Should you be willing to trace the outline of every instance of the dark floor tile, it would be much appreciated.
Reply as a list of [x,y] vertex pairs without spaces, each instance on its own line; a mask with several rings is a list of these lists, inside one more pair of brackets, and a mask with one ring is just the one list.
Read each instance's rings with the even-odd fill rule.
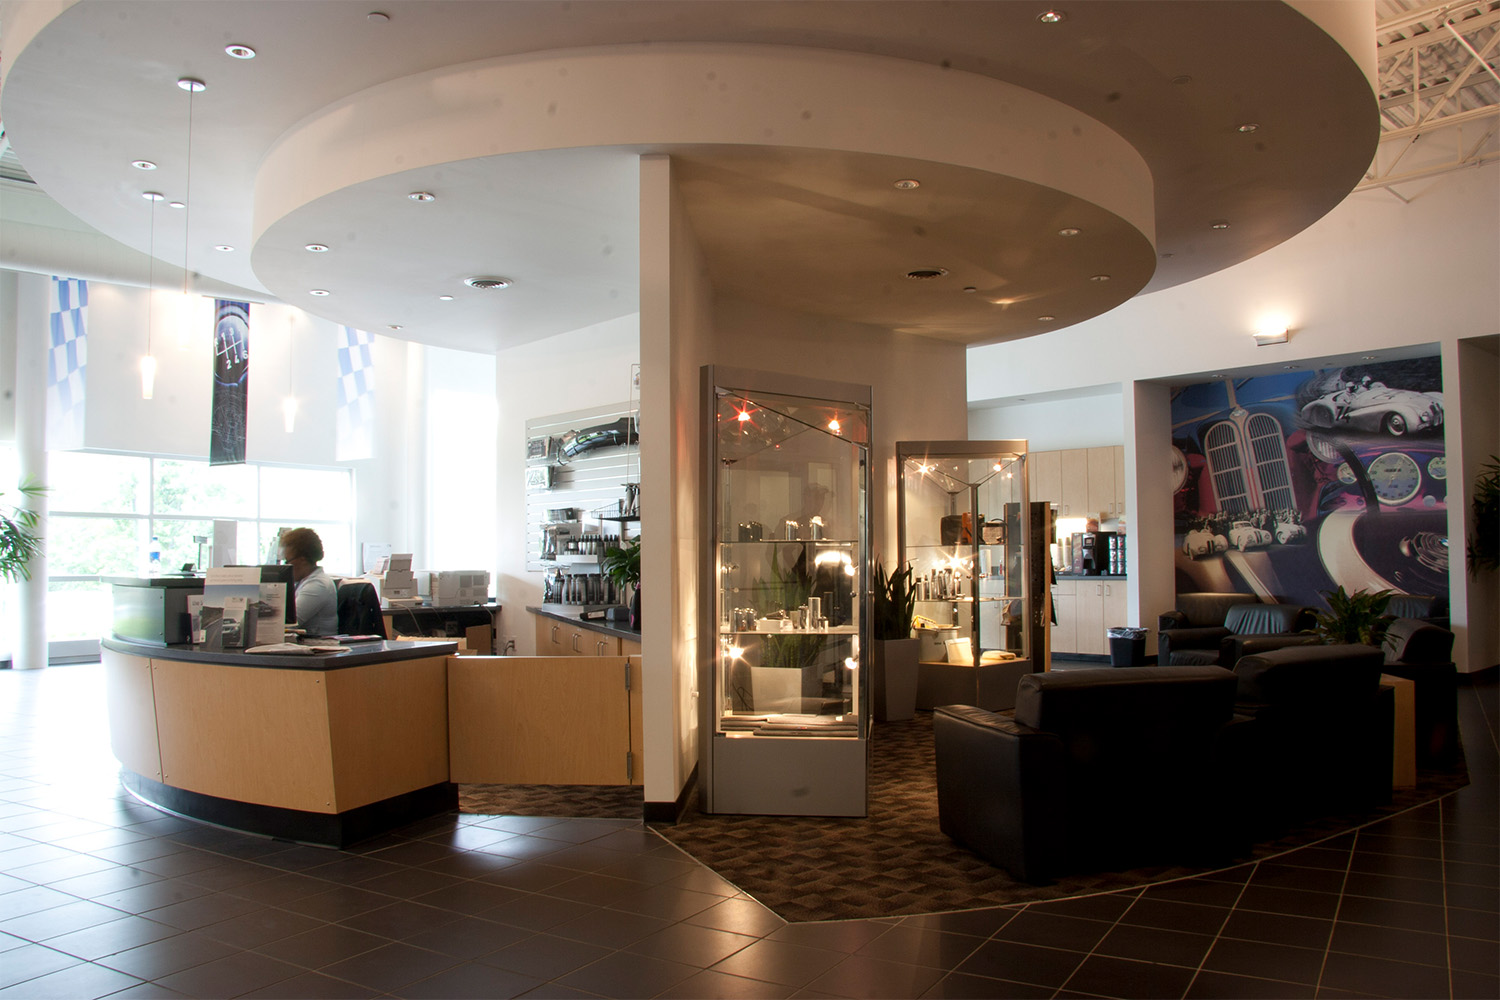
[[265,908],[260,903],[250,900],[221,893],[213,893],[147,911],[143,914],[150,919],[184,930],[196,930]]
[[890,1000],[919,996],[932,987],[946,975],[943,970],[913,965],[862,955],[853,955],[810,983],[808,988],[843,997],[886,998]]
[[164,878],[157,881],[109,892],[93,897],[93,901],[127,912],[138,914],[209,894],[212,890],[180,879]]
[[596,908],[578,902],[537,895],[524,895],[486,911],[485,918],[533,931],[543,931],[594,912]]
[[1443,968],[1330,952],[1324,965],[1321,986],[1391,997],[1429,997],[1446,996],[1448,992],[1448,970]]
[[126,989],[109,994],[109,1000],[194,1000],[187,995],[160,985],[156,983],[146,982]]
[[1340,896],[1332,893],[1316,892],[1260,886],[1248,886],[1236,906],[1236,910],[1251,910],[1332,919],[1339,910]]
[[162,876],[129,866],[111,864],[109,868],[86,875],[62,880],[52,884],[52,888],[81,898],[92,899],[114,892],[162,880]]
[[843,953],[810,948],[767,940],[759,940],[725,959],[713,967],[715,971],[802,988],[844,959]]
[[408,901],[398,901],[391,904],[341,919],[340,923],[356,929],[398,940],[412,934],[418,933],[458,920],[458,914]]
[[1346,875],[1342,868],[1334,870],[1319,868],[1296,867],[1289,864],[1265,863],[1259,866],[1249,883],[1249,887],[1261,887],[1284,888],[1331,893],[1338,893],[1344,886]]
[[[910,915],[902,918],[900,927],[932,930],[983,938],[987,938],[1022,911],[1022,907],[1004,907],[929,914]],[[1069,912],[1061,909],[1055,911],[1049,908],[1072,900],[1060,900],[1055,903],[1035,905],[1049,907],[1042,912]]]
[[1231,911],[1225,908],[1142,897],[1119,919],[1121,923],[1143,926],[1150,926],[1195,933],[1216,933]]
[[1082,953],[1059,950],[1006,941],[991,940],[980,946],[956,971],[975,975],[1045,986],[1061,987],[1086,956]]
[[50,884],[65,880],[93,874],[118,867],[115,863],[91,855],[71,853],[64,857],[20,867],[6,866],[4,870],[11,875],[34,884]]
[[310,969],[317,969],[372,950],[390,943],[389,939],[336,924],[330,924],[261,945],[255,951]]
[[628,946],[626,951],[669,960],[701,969],[707,969],[757,940],[753,937],[685,923],[675,923],[655,932]]
[[1493,889],[1500,887],[1500,867],[1495,864],[1472,863],[1449,860],[1443,865],[1443,872],[1448,882],[1487,887]]
[[[1463,938],[1448,938],[1448,958],[1452,968],[1478,974],[1500,974],[1500,948],[1496,947],[1494,942]],[[1407,955],[1402,952],[1401,957],[1408,960]]]
[[1189,933],[1159,928],[1120,924],[1113,927],[1095,948],[1096,954],[1186,967],[1196,969],[1215,939],[1210,935]]
[[456,881],[450,885],[415,897],[413,901],[457,914],[476,916],[521,896],[519,891],[477,881]]
[[[1114,922],[1126,911],[1139,894],[1139,890],[1075,897],[1032,903],[1025,907],[1026,911],[1054,914]],[[1160,888],[1181,883],[1166,883]],[[975,911],[980,912],[996,912],[992,911]]]
[[0,989],[31,980],[80,964],[80,957],[37,944],[26,944],[20,947],[4,951],[0,964]]
[[1441,880],[1443,876],[1443,864],[1439,859],[1401,855],[1356,852],[1350,862],[1350,871],[1363,874],[1384,875],[1427,880]]
[[1500,975],[1490,975],[1476,974],[1454,969],[1451,980],[1453,1000],[1489,1000],[1500,995]]
[[546,890],[546,895],[601,906],[610,905],[616,900],[639,893],[648,886],[644,883],[594,874],[575,874],[573,878],[557,884]]
[[413,947],[402,943],[391,943],[376,949],[324,967],[320,971],[325,975],[347,980],[383,992],[395,991],[459,964],[458,960],[446,955]]
[[1357,840],[1357,850],[1363,852],[1433,858],[1441,857],[1442,848],[1440,843],[1431,838],[1380,834],[1361,832]]
[[90,901],[74,899],[67,904],[16,917],[0,922],[0,930],[34,941],[41,941],[119,919],[126,914],[122,911]]
[[621,951],[607,956],[598,961],[559,978],[557,984],[606,996],[626,998],[652,997],[701,971],[693,967],[653,957]]
[[1072,951],[1089,952],[1110,929],[1110,924],[1101,921],[1043,913],[1028,908],[995,932],[993,938]]
[[1500,911],[1500,893],[1487,887],[1449,883],[1446,888],[1446,905],[1491,912]]
[[653,885],[641,891],[616,899],[608,905],[612,908],[668,920],[681,920],[703,911],[723,901],[723,896],[663,885]]
[[1194,903],[1219,907],[1232,906],[1240,896],[1244,883],[1204,878],[1192,878],[1151,885],[1145,889],[1142,898]]
[[1397,877],[1356,872],[1351,872],[1347,877],[1344,891],[1346,895],[1399,900],[1437,905],[1444,904],[1444,884],[1440,881]]
[[[462,880],[429,869],[415,868],[402,868],[393,872],[385,873],[358,882],[358,887],[371,892],[381,893],[399,898],[408,899],[462,884]],[[306,874],[317,876],[315,871]]]
[[412,1000],[488,1000],[520,996],[542,985],[539,980],[485,965],[470,963],[453,967],[426,979],[413,983],[394,991],[391,995]]
[[530,937],[533,932],[479,917],[462,916],[458,920],[402,938],[405,943],[467,960],[488,954]]
[[464,879],[475,879],[513,866],[518,863],[513,859],[472,851],[467,851],[442,858],[423,866],[424,870],[429,870]]
[[0,998],[23,1000],[76,1000],[83,997],[102,997],[130,987],[140,985],[140,979],[95,964],[81,963],[0,990]]
[[1446,926],[1445,911],[1443,906],[1366,897],[1345,896],[1340,905],[1338,915],[1340,921],[1437,933],[1444,933]]
[[98,963],[143,979],[158,980],[186,969],[223,958],[235,952],[234,948],[193,933],[182,933],[98,959]]
[[770,910],[753,900],[738,897],[725,900],[688,918],[686,922],[758,937],[764,936],[783,926],[785,922]]
[[547,930],[549,934],[610,948],[622,948],[670,925],[670,921],[608,909],[595,909],[576,918],[554,925]]
[[285,909],[323,920],[336,921],[356,916],[394,903],[391,897],[348,886],[340,886],[329,888],[329,884],[292,875],[284,877],[296,881],[278,883],[274,893],[285,895],[283,899],[271,899],[262,894],[266,887],[266,883],[237,888],[233,893]]
[[1040,1000],[1054,996],[1054,988],[1033,984],[1008,981],[955,972],[946,976],[922,995],[925,1000],[1014,1000]]
[[49,939],[46,946],[88,960],[94,960],[178,934],[180,930],[142,917],[124,916],[122,918]]
[[579,874],[573,870],[536,862],[523,862],[508,858],[504,860],[506,867],[478,877],[478,881],[510,888],[524,892],[544,892],[552,887],[577,878]]
[[238,952],[220,959],[158,979],[159,984],[191,996],[206,997],[231,997],[277,983],[300,974],[302,970],[289,964],[252,952]]
[[1194,969],[1150,963],[1100,955],[1092,955],[1081,964],[1064,986],[1070,991],[1121,998],[1148,1000],[1155,998],[1180,996],[1194,976]]
[[1316,985],[1323,960],[1323,950],[1319,949],[1298,948],[1269,943],[1220,938],[1209,951],[1202,967],[1206,970]]
[[858,954],[948,971],[955,968],[971,955],[982,943],[982,939],[967,935],[932,929],[903,922],[860,949]]
[[323,921],[290,911],[266,907],[205,927],[201,929],[204,936],[246,949],[256,948],[267,943],[326,925]]
[[78,902],[78,897],[46,887],[38,886],[29,886],[0,896],[0,926],[15,918]]
[[1275,914],[1249,910],[1235,910],[1221,932],[1221,936],[1270,943],[1320,949],[1326,947],[1334,925],[1332,921],[1287,914]]
[[217,891],[226,890],[267,880],[276,877],[277,871],[266,867],[246,862],[232,861],[215,867],[193,872],[180,876],[184,880]]
[[364,1000],[381,995],[375,991],[359,985],[310,972],[303,973],[244,994],[241,1000]]
[[1500,914],[1492,912],[1469,910],[1450,906],[1447,910],[1448,934],[1493,942],[1500,941]]
[[1329,947],[1330,951],[1381,958],[1399,956],[1402,962],[1446,966],[1448,961],[1447,938],[1443,935],[1338,921],[1334,928]]
[[784,1000],[793,994],[793,987],[710,971],[701,971],[659,994],[665,1000]]
[[609,949],[578,941],[560,938],[545,934],[538,934],[519,943],[488,954],[479,959],[481,963],[542,980],[553,980],[599,959],[610,953]]
[[699,867],[673,878],[665,884],[678,888],[707,893],[724,898],[732,897],[738,894],[737,888],[717,874],[706,868]]
[[1208,971],[1200,971],[1184,995],[1185,1000],[1312,1000],[1317,994],[1317,988],[1311,984],[1300,984]]
[[1342,872],[1348,868],[1351,856],[1350,849],[1337,849],[1322,845],[1315,845],[1291,851],[1277,856],[1273,859],[1275,864],[1298,867],[1308,867]]
[[665,884],[695,872],[712,872],[693,861],[685,858],[629,853],[602,870],[599,874],[628,879],[653,885]]

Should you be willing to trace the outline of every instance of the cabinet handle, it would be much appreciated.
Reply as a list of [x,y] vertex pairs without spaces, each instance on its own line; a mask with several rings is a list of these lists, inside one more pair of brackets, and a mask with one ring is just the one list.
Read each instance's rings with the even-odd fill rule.
[[1112,596],[1112,585],[1105,585],[1105,596]]
[[572,635],[572,647],[575,652],[580,652],[581,650],[579,642],[580,637],[579,633],[575,632]]
[[605,641],[599,640],[596,644],[596,655],[603,657],[605,654]]
[[1096,586],[1096,596],[1103,596],[1104,588],[1102,584]]
[[551,628],[551,635],[550,642],[553,644],[558,644],[559,640],[558,633],[559,635],[560,625],[553,625]]

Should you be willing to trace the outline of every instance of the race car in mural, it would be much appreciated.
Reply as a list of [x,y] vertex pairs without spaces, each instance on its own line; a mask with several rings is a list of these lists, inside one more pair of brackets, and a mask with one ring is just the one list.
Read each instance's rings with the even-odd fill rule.
[[1365,375],[1359,383],[1339,380],[1337,387],[1303,406],[1300,414],[1306,425],[1319,428],[1345,427],[1368,431],[1381,431],[1398,437],[1414,431],[1429,430],[1439,427],[1443,421],[1443,401],[1441,392],[1424,392],[1390,387]]

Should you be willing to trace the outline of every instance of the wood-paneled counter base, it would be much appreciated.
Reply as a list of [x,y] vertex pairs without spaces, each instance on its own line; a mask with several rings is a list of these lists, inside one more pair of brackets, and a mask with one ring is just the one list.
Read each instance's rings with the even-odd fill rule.
[[340,847],[425,816],[456,808],[456,789],[448,777],[447,658],[456,648],[453,642],[393,642],[360,644],[349,652],[308,656],[269,656],[156,646],[108,638],[102,644],[114,754],[126,768],[125,786],[149,803],[207,822],[291,840]]

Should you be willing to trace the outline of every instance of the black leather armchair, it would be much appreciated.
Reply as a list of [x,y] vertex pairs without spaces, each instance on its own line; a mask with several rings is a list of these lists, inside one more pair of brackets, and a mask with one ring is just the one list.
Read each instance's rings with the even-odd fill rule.
[[1177,598],[1177,608],[1158,616],[1158,663],[1169,664],[1172,650],[1216,648],[1219,639],[1230,633],[1224,625],[1225,617],[1231,608],[1244,603],[1254,603],[1254,596],[1248,594],[1203,592],[1179,594]]
[[[1179,604],[1194,607],[1199,619],[1220,613],[1219,625],[1173,627],[1169,625],[1181,611],[1161,616],[1161,629],[1158,639],[1158,661],[1167,664],[1210,664],[1231,668],[1242,656],[1283,646],[1317,642],[1314,635],[1299,635],[1315,626],[1315,615],[1311,609],[1300,605],[1268,604],[1245,600],[1249,595],[1192,594],[1179,596]],[[1232,604],[1224,600],[1231,597],[1238,598]]]
[[1411,618],[1444,629],[1450,628],[1450,612],[1447,598],[1432,595],[1392,594],[1385,612],[1394,619]]
[[1415,618],[1398,618],[1387,627],[1384,638],[1384,673],[1413,680],[1417,764],[1422,767],[1450,767],[1456,762],[1459,743],[1457,716],[1457,671],[1451,656],[1455,635],[1446,629]]
[[944,706],[933,713],[940,828],[954,839],[1025,882],[1046,881],[1068,871],[1131,866],[1165,860],[1202,860],[1232,845],[1234,834],[1227,822],[1227,798],[1235,791],[1220,771],[1226,732],[1233,727],[1234,674],[1216,667],[1171,666],[1121,670],[1098,668],[1025,675],[1020,679],[1014,720],[971,706]]

